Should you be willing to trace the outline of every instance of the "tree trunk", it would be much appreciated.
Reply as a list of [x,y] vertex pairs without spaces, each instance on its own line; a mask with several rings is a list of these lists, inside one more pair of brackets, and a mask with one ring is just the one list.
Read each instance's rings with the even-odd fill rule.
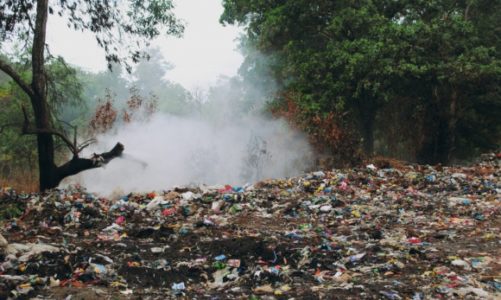
[[[46,80],[45,67],[44,69],[45,59],[45,53],[46,29],[48,14],[48,0],[38,0],[33,42],[32,55],[32,85],[33,95],[30,96],[35,120],[35,125],[37,129],[47,129],[51,128],[51,120],[50,113],[47,101]],[[39,170],[39,174],[40,190],[45,190],[54,186],[55,181],[57,180],[56,167],[54,160],[54,143],[53,136],[48,133],[37,133],[37,139]]]
[[440,119],[438,131],[438,138],[436,142],[436,151],[434,161],[437,163],[449,164],[451,160],[455,142],[456,129],[457,117],[457,91],[453,88],[447,98],[450,99],[448,103],[443,103],[442,108],[443,112],[440,116]]
[[456,131],[458,96],[457,92],[453,87],[445,99],[439,96],[438,87],[434,87],[433,96],[434,100],[428,109],[426,124],[426,134],[420,147],[417,159],[419,163],[430,164],[435,164],[439,163],[446,164],[450,163],[452,156],[452,152],[454,148]]
[[374,126],[377,109],[376,103],[374,99],[368,96],[365,96],[362,101],[359,101],[358,106],[360,117],[361,132],[363,139],[363,148],[365,153],[371,157],[374,153]]
[[447,126],[448,131],[447,138],[446,150],[445,154],[447,163],[451,161],[456,142],[456,126],[458,119],[458,94],[457,90],[453,87],[451,94],[451,101],[449,107]]
[[374,153],[374,126],[375,116],[373,115],[368,115],[363,121],[362,119],[363,125],[362,123],[363,131],[363,143],[364,151],[367,155],[372,156]]
[[48,134],[38,134],[37,139],[38,152],[39,170],[39,185],[41,191],[49,189],[57,186],[60,181],[57,177],[56,167],[54,161],[54,152],[53,139],[52,135]]

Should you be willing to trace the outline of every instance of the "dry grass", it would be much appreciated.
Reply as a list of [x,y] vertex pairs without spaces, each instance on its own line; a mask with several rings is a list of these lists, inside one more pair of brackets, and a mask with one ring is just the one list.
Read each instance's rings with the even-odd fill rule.
[[35,176],[23,176],[20,174],[16,174],[16,175],[5,178],[0,177],[0,187],[4,188],[6,187],[10,187],[14,189],[19,192],[26,192],[26,193],[38,191],[38,178]]

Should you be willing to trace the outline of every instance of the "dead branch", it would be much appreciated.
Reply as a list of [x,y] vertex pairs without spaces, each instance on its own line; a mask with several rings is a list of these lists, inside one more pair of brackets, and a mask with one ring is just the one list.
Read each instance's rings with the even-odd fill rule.
[[58,118],[58,122],[60,122],[71,128],[73,131],[73,144],[77,150],[77,154],[78,153],[82,152],[82,150],[94,143],[98,142],[97,141],[95,138],[91,138],[82,142],[83,143],[78,144],[77,140],[78,128],[77,126],[63,120],[59,120]]
[[81,158],[75,157],[63,165],[57,168],[58,175],[61,179],[81,172],[85,170],[101,167],[107,164],[113,159],[121,156],[124,150],[124,146],[120,143],[117,143],[112,150],[99,154],[94,153],[90,159],[85,158]]

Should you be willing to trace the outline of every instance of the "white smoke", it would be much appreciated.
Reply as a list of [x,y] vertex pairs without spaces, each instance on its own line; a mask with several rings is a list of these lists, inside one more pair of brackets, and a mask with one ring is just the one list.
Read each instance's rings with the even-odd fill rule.
[[74,178],[90,191],[105,194],[118,190],[125,192],[140,191],[163,190],[179,185],[202,184],[222,184],[241,185],[268,178],[286,177],[297,175],[309,167],[312,160],[312,152],[305,138],[300,134],[290,129],[283,120],[272,120],[262,117],[245,115],[225,120],[209,120],[198,117],[181,117],[162,114],[156,114],[150,121],[127,124],[118,129],[116,133],[99,136],[97,144],[86,153],[109,151],[118,140],[125,145],[124,157],[113,160],[105,167],[86,171]]

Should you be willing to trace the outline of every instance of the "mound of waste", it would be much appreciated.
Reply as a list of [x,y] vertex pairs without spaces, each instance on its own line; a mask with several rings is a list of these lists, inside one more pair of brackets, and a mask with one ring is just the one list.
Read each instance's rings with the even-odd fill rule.
[[368,164],[365,168],[313,172],[297,178],[269,180],[246,186],[211,186],[183,187],[148,193],[134,193],[118,197],[102,198],[77,187],[40,194],[19,194],[8,188],[0,189],[0,299],[160,299],[184,297],[191,299],[290,299],[499,299],[501,295],[501,158],[492,153],[473,165],[465,167],[438,167],[411,165],[383,168]]

